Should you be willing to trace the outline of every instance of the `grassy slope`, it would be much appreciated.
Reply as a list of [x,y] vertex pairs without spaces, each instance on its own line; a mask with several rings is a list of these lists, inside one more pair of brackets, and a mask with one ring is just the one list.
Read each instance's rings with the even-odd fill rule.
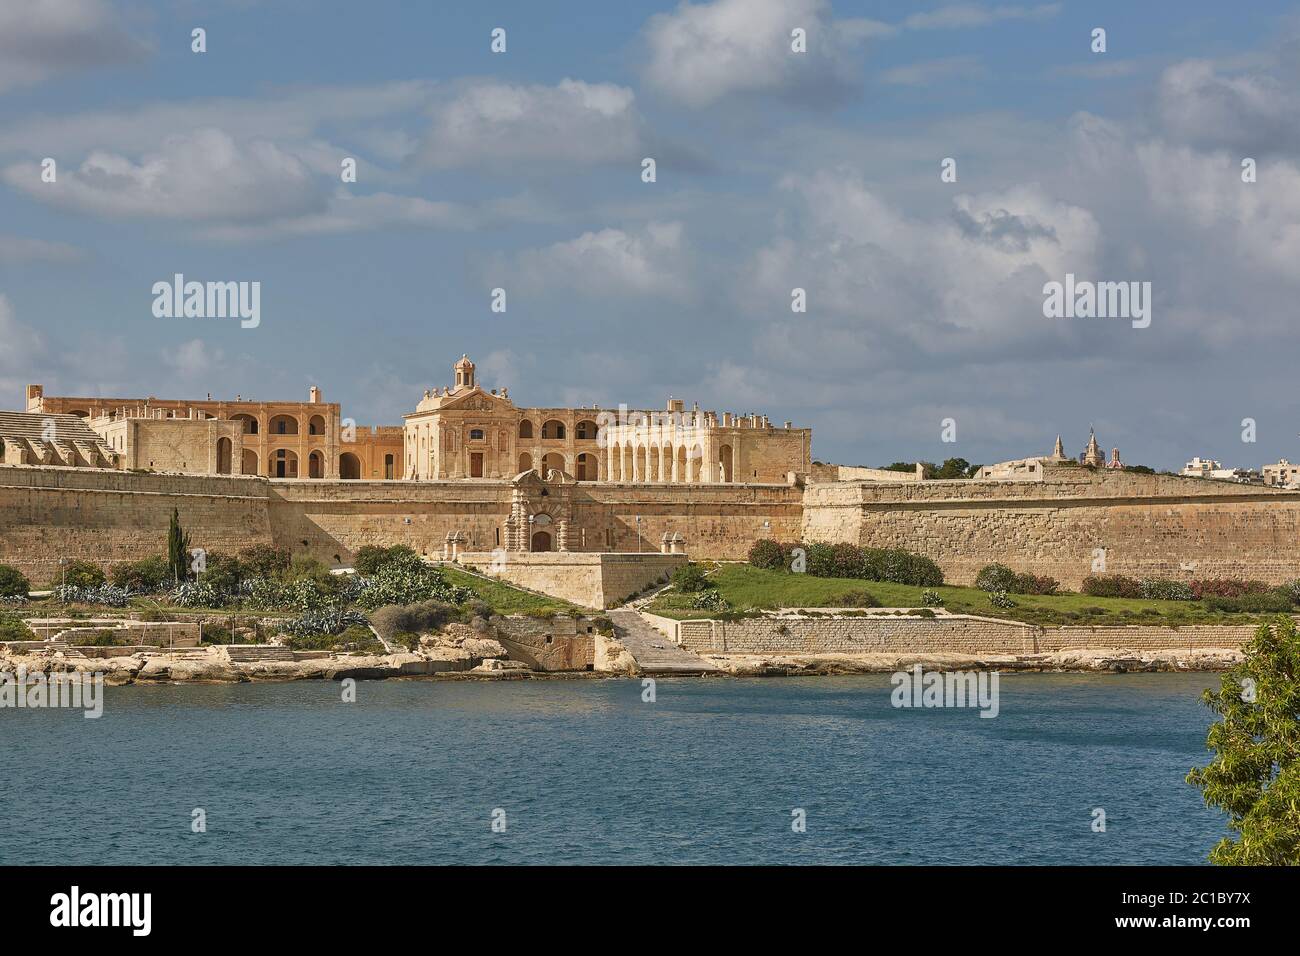
[[557,598],[546,597],[524,591],[499,581],[482,579],[456,568],[444,565],[441,569],[449,583],[472,589],[482,600],[492,606],[495,611],[503,615],[524,614],[535,616],[562,614],[570,615],[595,613],[581,608]]
[[[1204,623],[1246,623],[1267,619],[1266,615],[1228,614],[1206,611],[1199,603],[1094,597],[1078,594],[1048,596],[1012,595],[1018,607],[1011,609],[993,608],[985,591],[967,587],[943,586],[935,589],[944,598],[944,608],[950,611],[1019,620],[1042,625],[1079,624],[1132,624],[1143,623],[1173,625]],[[904,585],[761,570],[742,564],[723,564],[711,575],[726,601],[737,611],[791,607],[835,607],[840,597],[851,592],[867,592],[884,607],[921,607],[921,588]],[[689,610],[693,596],[669,591],[659,597],[647,610],[674,618],[717,617],[709,612]]]

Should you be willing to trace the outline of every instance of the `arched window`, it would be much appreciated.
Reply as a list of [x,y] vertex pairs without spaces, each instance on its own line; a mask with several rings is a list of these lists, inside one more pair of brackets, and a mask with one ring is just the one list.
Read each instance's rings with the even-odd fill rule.
[[249,414],[242,413],[231,416],[231,420],[240,422],[244,434],[259,434],[259,424],[257,418]]
[[278,415],[271,419],[269,425],[269,430],[272,435],[297,435],[299,431],[297,419],[291,416],[285,415]]
[[361,477],[361,466],[360,461],[356,455],[352,453],[345,453],[340,456],[339,469],[339,474],[341,479],[350,480],[359,480]]
[[577,440],[596,440],[598,429],[596,422],[589,420],[584,420],[577,423],[575,430]]
[[313,415],[309,422],[309,435],[324,436],[326,428],[324,417],[319,415]]
[[558,420],[552,419],[547,421],[543,424],[541,438],[544,439],[565,439],[565,427],[564,423]]
[[525,419],[520,421],[518,431],[518,437],[522,439],[531,439],[534,437],[533,424],[530,420]]

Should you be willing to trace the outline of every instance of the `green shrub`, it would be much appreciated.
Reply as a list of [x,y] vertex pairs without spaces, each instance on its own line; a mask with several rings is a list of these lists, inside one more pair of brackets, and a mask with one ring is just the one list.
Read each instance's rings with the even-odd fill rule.
[[30,590],[30,581],[20,572],[11,566],[0,564],[0,597],[27,597]]
[[365,545],[357,551],[353,563],[353,567],[357,574],[368,577],[379,571],[381,567],[392,561],[401,561],[411,557],[418,557],[413,549],[404,545],[397,545],[387,548],[374,545]]
[[238,594],[241,583],[247,575],[244,565],[238,558],[216,552],[209,552],[205,559],[205,569],[199,576],[199,580],[206,584],[219,594],[233,596]]
[[880,602],[866,590],[856,589],[845,592],[834,599],[834,606],[849,607],[872,608],[881,606]]
[[679,567],[673,572],[672,583],[678,592],[687,593],[696,593],[715,586],[708,578],[704,570],[697,564],[689,563]]
[[925,607],[941,607],[944,603],[944,598],[936,591],[932,589],[926,589],[922,591],[921,602]]
[[1011,598],[1005,590],[999,590],[991,593],[989,599],[992,606],[999,609],[1011,609],[1018,606],[1016,602]]
[[417,634],[441,631],[448,623],[464,619],[462,609],[450,603],[439,601],[429,601],[406,605],[392,605],[381,607],[370,614],[370,622],[383,637],[394,641],[399,634]]
[[751,546],[748,555],[748,561],[751,566],[761,569],[772,570],[786,567],[785,552],[779,543],[771,539],[760,539]]
[[166,589],[172,584],[172,575],[166,559],[161,556],[154,556],[137,561],[121,563],[112,567],[110,575],[112,584],[139,594],[154,594]]
[[818,577],[835,577],[835,555],[834,546],[828,543],[814,542],[803,545],[806,556],[806,573]]
[[28,641],[36,639],[34,634],[22,619],[10,614],[0,614],[0,641]]
[[1265,592],[1248,592],[1235,597],[1227,597],[1209,596],[1203,599],[1204,606],[1209,610],[1233,613],[1285,613],[1291,610],[1291,598],[1288,590],[1281,588]]
[[283,549],[277,549],[267,545],[258,545],[239,551],[238,558],[245,569],[248,577],[258,577],[271,579],[279,577],[290,567],[290,551]]
[[1009,592],[1015,588],[1016,573],[1005,565],[997,563],[985,565],[978,573],[975,580],[975,587],[990,593],[998,591]]
[[1056,579],[1049,576],[1041,576],[1030,573],[1016,574],[1013,584],[1014,593],[1034,595],[1053,595],[1057,593],[1060,584]]
[[1118,574],[1109,575],[1088,575],[1082,582],[1081,593],[1090,596],[1120,598],[1142,598],[1142,590],[1140,582],[1133,578]]
[[78,559],[68,561],[57,573],[51,584],[51,588],[57,588],[65,584],[70,587],[81,588],[97,588],[106,583],[106,576],[102,568],[90,562]]

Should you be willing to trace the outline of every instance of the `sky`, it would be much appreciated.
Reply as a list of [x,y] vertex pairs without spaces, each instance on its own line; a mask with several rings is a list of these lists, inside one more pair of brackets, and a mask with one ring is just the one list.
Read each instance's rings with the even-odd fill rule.
[[[768,0],[470,3],[308,0],[0,0],[0,407],[22,408],[24,385],[39,382],[52,394],[304,400],[312,383],[360,424],[398,424],[426,389],[451,383],[451,363],[468,352],[485,387],[507,386],[516,404],[662,407],[667,398],[813,428],[815,459],[861,465],[961,457],[978,464],[1050,452],[1058,432],[1071,455],[1083,450],[1090,426],[1129,463],[1176,469],[1195,455],[1243,468],[1300,456],[1295,378],[1300,238],[1300,3],[1193,0],[933,3]],[[260,282],[260,322],[154,315],[154,284],[180,273],[193,282]],[[1069,275],[1082,281],[1151,283],[1150,321],[1044,315],[1044,286]],[[807,311],[792,310],[792,289],[803,289]],[[492,310],[493,289],[505,289],[505,312]],[[356,160],[355,183],[340,174],[346,158]],[[193,51],[195,28],[205,30],[206,52]]]

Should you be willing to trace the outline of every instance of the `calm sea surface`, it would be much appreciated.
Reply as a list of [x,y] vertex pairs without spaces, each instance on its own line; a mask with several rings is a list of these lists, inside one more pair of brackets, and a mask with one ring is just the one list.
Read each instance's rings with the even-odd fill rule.
[[[640,681],[359,682],[357,703],[342,703],[339,685],[329,682],[108,688],[104,717],[91,721],[72,711],[0,710],[0,864],[868,863],[1195,864],[1225,832],[1222,815],[1206,808],[1182,777],[1208,756],[1203,743],[1211,715],[1195,698],[1217,675],[1020,675],[1002,675],[1000,717],[981,720],[975,710],[898,710],[890,707],[888,677],[709,680],[659,679],[656,703],[643,703]],[[792,833],[792,808],[806,810],[807,833]],[[206,811],[207,833],[190,832],[194,809]],[[1091,831],[1094,808],[1105,809],[1106,833]],[[506,832],[491,831],[496,809],[505,811]]]

